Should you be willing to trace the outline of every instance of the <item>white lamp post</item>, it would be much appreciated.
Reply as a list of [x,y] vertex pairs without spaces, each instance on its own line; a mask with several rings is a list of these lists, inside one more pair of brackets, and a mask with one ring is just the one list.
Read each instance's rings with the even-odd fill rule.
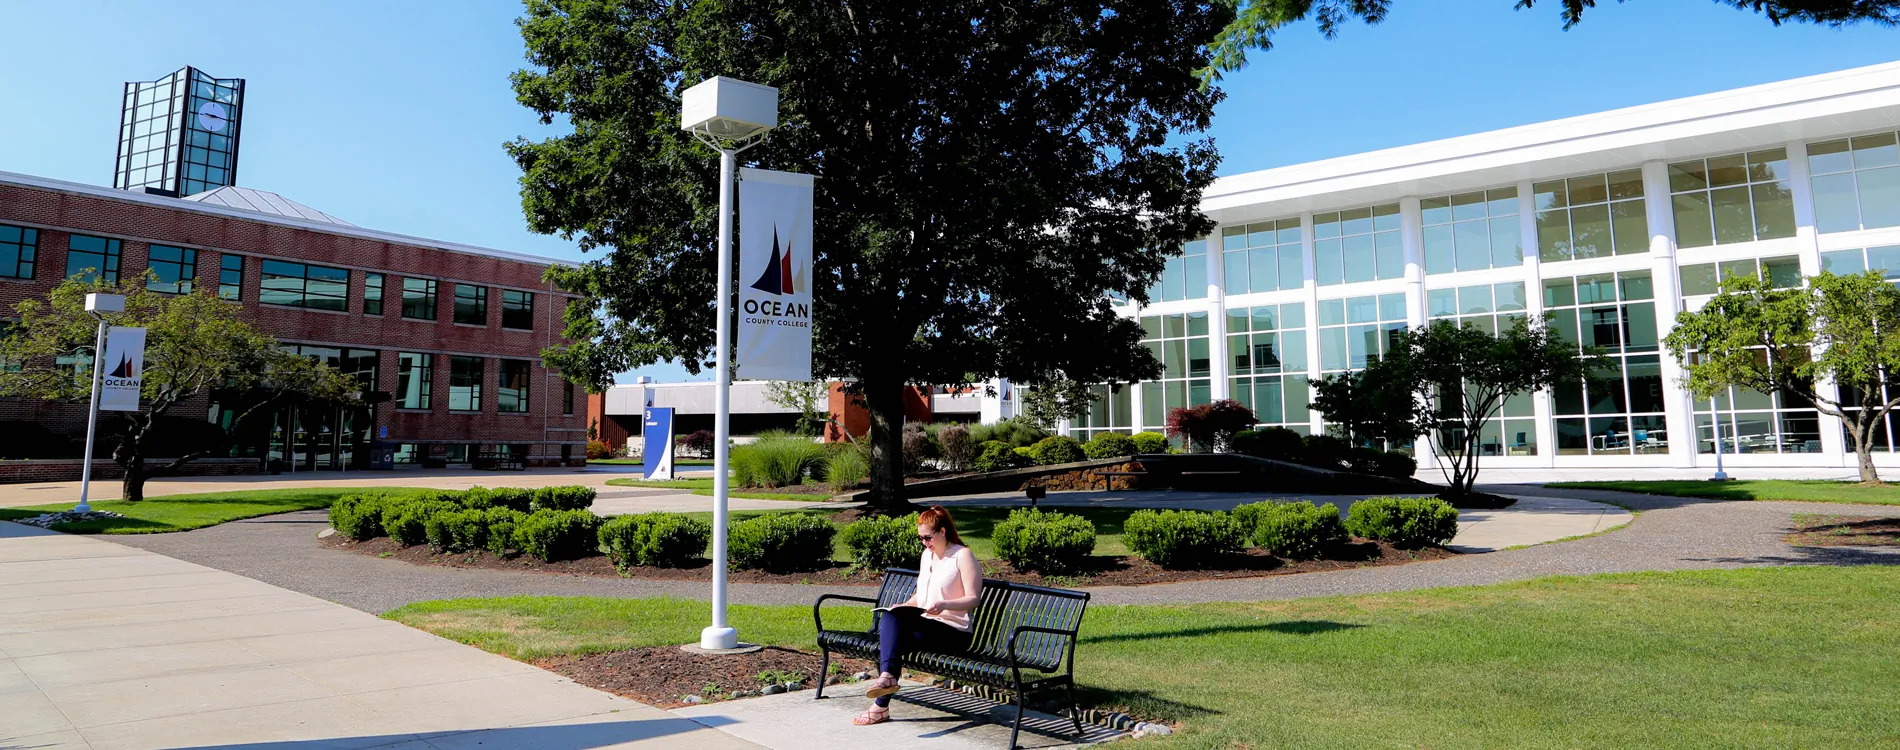
[[99,410],[100,392],[100,380],[107,328],[103,313],[124,312],[125,298],[121,295],[98,293],[90,293],[86,295],[84,309],[97,320],[96,344],[93,353],[93,365],[90,383],[90,404],[84,452],[82,456],[82,479],[79,501],[74,510],[78,512],[91,512],[91,507],[88,501],[91,470]]
[[1727,481],[1730,477],[1724,472],[1723,461],[1723,451],[1720,443],[1721,437],[1721,424],[1723,416],[1719,409],[1719,405],[1715,397],[1711,397],[1712,421],[1712,426],[1716,464],[1716,471],[1710,481]]
[[729,425],[731,370],[730,354],[732,193],[737,153],[761,142],[766,132],[777,126],[778,91],[774,88],[725,77],[713,77],[686,90],[682,95],[681,128],[720,152],[716,342],[715,362],[717,373],[715,432],[713,616],[712,624],[702,631],[699,648],[713,652],[739,648],[737,631],[727,624],[727,584]]

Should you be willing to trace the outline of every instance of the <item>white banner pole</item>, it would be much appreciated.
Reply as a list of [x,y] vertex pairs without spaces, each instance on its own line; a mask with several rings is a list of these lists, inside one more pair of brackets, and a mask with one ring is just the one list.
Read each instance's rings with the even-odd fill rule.
[[82,456],[82,479],[79,501],[74,510],[82,513],[92,511],[88,501],[90,480],[100,403],[100,385],[103,361],[105,357],[106,322],[102,316],[98,321],[90,388],[90,400],[89,415],[84,452]]
[[707,650],[730,650],[738,647],[738,632],[727,623],[728,511],[730,442],[729,429],[731,373],[731,348],[730,337],[732,256],[731,247],[733,181],[736,164],[736,150],[721,149],[719,202],[716,343],[717,386],[716,391],[713,547],[713,624],[702,631],[700,647]]

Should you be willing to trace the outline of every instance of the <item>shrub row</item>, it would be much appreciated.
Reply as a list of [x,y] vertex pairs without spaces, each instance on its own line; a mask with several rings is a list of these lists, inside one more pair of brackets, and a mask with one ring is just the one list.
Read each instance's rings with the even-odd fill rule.
[[343,496],[329,508],[331,525],[342,535],[359,541],[386,536],[402,546],[425,544],[440,552],[464,552],[482,548],[503,556],[512,548],[547,561],[583,556],[592,545],[597,518],[587,509],[595,498],[595,490],[580,485],[532,489],[475,487],[463,492],[431,491],[403,497],[370,493]]
[[1403,549],[1447,544],[1457,533],[1457,510],[1439,498],[1376,497],[1358,501],[1351,506],[1345,524],[1345,529],[1356,536],[1386,541]]
[[1078,515],[1032,509],[1017,509],[993,528],[992,539],[996,554],[1019,570],[1053,573],[1073,572],[1083,568],[1096,546],[1096,529],[1090,521]]
[[1414,457],[1402,451],[1383,451],[1368,447],[1355,447],[1344,439],[1329,435],[1304,435],[1285,428],[1272,427],[1259,430],[1243,430],[1234,435],[1232,446],[1235,452],[1269,459],[1292,462],[1326,469],[1401,478],[1411,477],[1418,467]]
[[1353,536],[1387,542],[1402,549],[1442,545],[1450,541],[1457,532],[1457,511],[1444,501],[1433,498],[1374,497],[1353,503],[1343,523],[1335,504],[1315,506],[1308,501],[1250,503],[1225,512],[1141,510],[1131,515],[1123,525],[1127,546],[1137,554],[1163,567],[1178,568],[1207,564],[1245,549],[1249,543],[1288,559],[1314,559],[1340,548]]

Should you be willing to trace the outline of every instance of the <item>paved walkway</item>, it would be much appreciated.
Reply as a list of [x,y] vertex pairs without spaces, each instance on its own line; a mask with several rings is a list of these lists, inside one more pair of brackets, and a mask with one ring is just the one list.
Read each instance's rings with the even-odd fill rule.
[[724,722],[710,718],[691,720],[583,686],[531,666],[452,642],[350,608],[224,572],[104,541],[0,523],[0,748],[120,750],[191,747],[309,749],[391,747],[405,750],[519,748],[574,750],[601,748],[684,748],[722,750],[759,747],[707,726]]
[[[144,490],[148,497],[175,494],[310,488],[395,486],[458,490],[475,486],[502,487],[535,487],[578,484],[605,489],[607,479],[640,477],[638,473],[625,468],[604,466],[584,469],[566,468],[539,468],[516,472],[479,471],[468,469],[431,469],[409,468],[390,471],[306,472],[276,475],[208,477],[173,477],[148,481]],[[0,507],[76,502],[79,494],[79,481],[18,484],[0,484]],[[91,492],[92,500],[111,500],[120,498],[120,483],[116,480],[94,481]],[[681,477],[711,476],[711,471],[689,466],[681,471]]]

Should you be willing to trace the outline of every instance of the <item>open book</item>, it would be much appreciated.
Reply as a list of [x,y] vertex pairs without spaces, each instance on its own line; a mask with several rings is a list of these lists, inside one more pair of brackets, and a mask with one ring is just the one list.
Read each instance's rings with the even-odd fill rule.
[[922,608],[912,605],[894,605],[892,606],[875,608],[872,612],[886,612],[894,614],[914,616],[921,616],[927,611]]

